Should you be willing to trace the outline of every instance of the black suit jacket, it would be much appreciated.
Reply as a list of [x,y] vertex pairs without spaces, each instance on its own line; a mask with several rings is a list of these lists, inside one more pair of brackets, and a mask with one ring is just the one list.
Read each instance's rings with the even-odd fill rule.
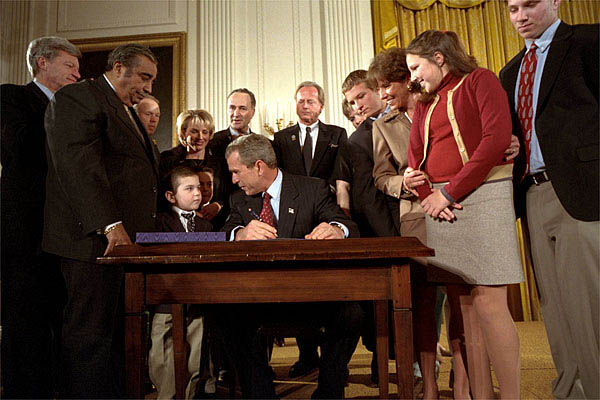
[[[327,183],[320,179],[283,173],[282,185],[279,209],[279,217],[277,223],[278,237],[283,238],[303,238],[322,222],[330,222],[335,221],[343,224],[349,229],[349,237],[359,237],[358,229],[355,223],[348,218],[331,198]],[[262,194],[247,196],[243,191],[237,191],[231,198],[231,211],[226,223],[222,230],[226,232],[228,237],[233,229],[238,226],[245,226],[254,218],[248,209],[252,209],[256,214],[260,215],[263,201]]]
[[136,232],[154,231],[158,180],[158,164],[154,157],[150,142],[142,126],[143,140],[138,134],[122,103],[103,76],[96,80],[90,80],[66,86],[57,92],[47,108],[45,123],[47,134],[48,169],[43,246],[46,251],[63,257],[90,262],[103,253],[107,243],[105,237],[96,232],[109,224],[122,221],[133,242]]
[[[233,137],[231,134],[229,127],[228,128],[214,133],[210,141],[208,146],[213,152],[217,157],[224,157],[227,146],[233,141]],[[251,131],[250,134],[254,134]]]
[[[225,156],[225,152],[227,147],[234,139],[228,127],[228,128],[214,133],[209,143],[208,148],[212,153],[215,159],[221,161],[221,167],[223,183],[222,192],[222,197],[224,201],[224,208],[221,212],[228,216],[229,210],[229,196],[238,190],[238,186],[232,183],[232,176],[229,171],[227,162]],[[255,134],[254,132],[250,131],[250,134]]]
[[[185,232],[185,229],[179,217],[173,210],[169,210],[164,212],[158,213],[157,217],[156,228],[159,232]],[[194,218],[195,226],[195,232],[210,232],[214,229],[211,223],[201,218],[196,215]]]
[[319,121],[319,129],[317,141],[314,154],[309,174],[305,169],[300,146],[300,128],[298,124],[287,128],[275,133],[274,139],[272,143],[277,157],[278,166],[283,170],[291,174],[300,175],[306,175],[323,179],[334,185],[332,177],[339,148],[347,139],[347,134],[344,128],[333,125],[325,124]]
[[[535,124],[537,135],[549,178],[562,205],[571,216],[579,220],[590,221],[599,219],[599,25],[570,25],[560,23],[549,49],[542,76],[537,106]],[[500,79],[508,95],[513,119],[513,132],[522,139],[520,123],[516,114],[514,101],[517,78],[521,62],[525,54],[525,48],[500,71]],[[517,184],[515,208],[519,214],[524,214],[524,188]],[[515,179],[519,180],[524,171],[526,162],[523,150],[515,161]]]
[[374,186],[373,175],[374,162],[373,156],[372,126],[373,122],[370,118],[365,120],[341,147],[337,159],[334,179],[350,182],[351,206],[351,213],[353,220],[357,222],[362,237],[385,236],[399,236],[399,226],[394,225],[399,219],[399,209],[398,200],[384,194]]
[[[223,160],[225,162],[224,166],[227,167],[227,164],[225,160],[225,152],[227,147],[234,139],[229,128],[229,127],[223,130],[215,132],[211,138],[209,143],[207,147],[211,151],[215,158]],[[254,132],[250,131],[250,134],[254,134]],[[224,171],[229,171],[226,167]]]
[[41,250],[43,219],[43,209],[45,197],[45,182],[47,170],[45,147],[46,136],[44,126],[44,113],[49,100],[35,83],[31,82],[25,86],[8,84],[0,85],[1,115],[1,140],[0,145],[2,170],[0,178],[1,196],[1,241],[3,254],[30,254]]

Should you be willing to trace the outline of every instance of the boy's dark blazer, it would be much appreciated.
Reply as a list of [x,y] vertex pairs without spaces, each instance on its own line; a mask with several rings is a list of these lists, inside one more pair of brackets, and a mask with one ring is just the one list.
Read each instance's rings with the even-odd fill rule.
[[[349,231],[349,237],[359,237],[357,225],[345,215],[331,197],[327,183],[323,180],[310,177],[295,175],[283,172],[283,176],[279,209],[279,218],[277,222],[278,238],[302,238],[313,230],[319,223],[336,221],[345,225]],[[248,209],[252,209],[258,216],[261,212],[263,200],[262,193],[252,196],[248,196],[242,191],[237,191],[231,198],[231,209],[230,214],[222,230],[226,232],[228,238],[232,229],[238,226],[245,226],[254,218]]]
[[96,231],[114,222],[121,221],[133,242],[136,232],[149,232],[154,230],[158,184],[158,161],[154,157],[148,136],[138,121],[143,138],[138,133],[122,102],[106,81],[105,76],[66,86],[57,92],[47,108],[45,123],[47,133],[48,171],[43,245],[45,250],[59,256],[82,261],[92,262],[106,250],[107,240]]
[[[184,232],[186,231],[179,217],[179,215],[172,210],[168,210],[170,211],[160,212],[157,216],[156,229],[161,232]],[[195,215],[194,219],[195,227],[195,232],[209,232],[213,231],[213,227],[211,223]]]
[[[535,122],[536,131],[548,175],[561,204],[572,217],[579,220],[590,221],[599,220],[599,38],[599,25],[569,25],[561,22],[551,43],[545,63],[540,85]],[[513,122],[513,132],[522,140],[522,134],[514,103],[517,76],[526,50],[524,47],[500,72],[501,82],[508,95]],[[525,213],[525,188],[517,183],[517,189],[515,193],[515,207],[519,214]],[[514,177],[517,181],[524,173],[526,162],[523,150],[515,161]],[[521,142],[521,149],[525,148]]]
[[347,134],[345,129],[338,126],[325,124],[319,121],[319,128],[317,142],[309,173],[307,173],[305,169],[300,146],[300,128],[298,124],[287,128],[275,133],[274,139],[272,143],[276,154],[279,168],[288,173],[298,175],[306,175],[323,179],[332,184],[331,179],[335,166],[335,162],[339,148],[347,139]]

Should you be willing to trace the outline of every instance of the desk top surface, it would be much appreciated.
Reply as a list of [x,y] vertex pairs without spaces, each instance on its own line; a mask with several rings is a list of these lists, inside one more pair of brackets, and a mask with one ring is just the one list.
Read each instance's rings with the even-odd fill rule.
[[336,240],[300,240],[286,239],[255,241],[221,242],[180,243],[143,246],[136,245],[117,246],[108,256],[96,258],[100,264],[173,264],[202,263],[241,262],[306,261],[347,260],[368,260],[434,256],[434,251],[421,243],[416,237],[380,237],[378,238],[363,238]]

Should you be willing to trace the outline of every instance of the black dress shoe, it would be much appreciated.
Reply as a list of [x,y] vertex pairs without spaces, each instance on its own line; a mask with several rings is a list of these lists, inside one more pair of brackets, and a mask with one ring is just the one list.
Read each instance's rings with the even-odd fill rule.
[[318,367],[318,363],[314,363],[308,364],[298,361],[290,368],[289,372],[289,376],[290,378],[294,378],[302,376],[307,374],[317,369]]

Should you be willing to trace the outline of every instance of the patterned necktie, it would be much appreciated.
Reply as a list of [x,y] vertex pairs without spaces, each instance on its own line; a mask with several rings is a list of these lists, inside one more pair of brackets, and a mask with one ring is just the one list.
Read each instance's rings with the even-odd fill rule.
[[273,208],[272,207],[270,201],[272,197],[269,193],[265,192],[264,195],[263,204],[262,209],[259,216],[261,221],[273,227],[276,227]]
[[311,130],[311,127],[306,127],[306,132],[304,144],[302,151],[303,159],[307,177],[310,175],[310,171],[312,160],[312,138],[310,134]]
[[187,221],[187,231],[190,232],[195,232],[195,220],[194,222],[195,213],[193,212],[182,212],[181,214]]
[[521,126],[525,145],[526,165],[525,175],[520,179],[523,179],[529,171],[530,146],[532,134],[533,114],[533,86],[537,63],[536,51],[537,45],[532,43],[529,50],[525,56],[521,68],[519,86],[517,111]]

